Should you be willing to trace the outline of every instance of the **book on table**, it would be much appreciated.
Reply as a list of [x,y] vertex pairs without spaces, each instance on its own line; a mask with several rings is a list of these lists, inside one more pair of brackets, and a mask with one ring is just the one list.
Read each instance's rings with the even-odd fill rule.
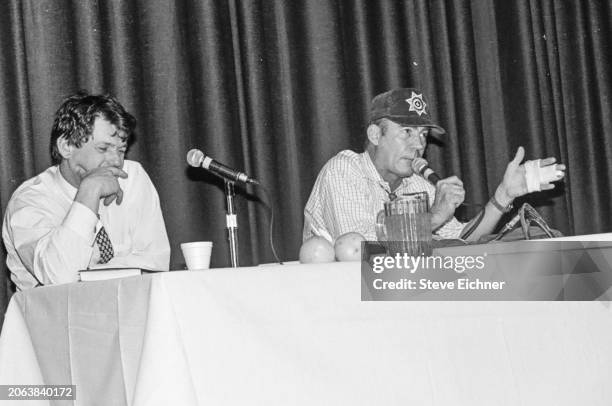
[[94,281],[111,279],[120,278],[139,275],[152,273],[163,272],[163,271],[132,267],[125,267],[119,268],[115,267],[113,268],[97,268],[81,270],[79,272],[80,281]]

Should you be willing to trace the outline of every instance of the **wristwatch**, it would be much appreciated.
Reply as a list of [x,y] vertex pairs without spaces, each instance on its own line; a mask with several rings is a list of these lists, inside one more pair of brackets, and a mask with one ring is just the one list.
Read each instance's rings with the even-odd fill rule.
[[513,204],[511,203],[507,206],[503,206],[496,200],[495,195],[493,195],[490,200],[490,201],[499,211],[503,213],[507,213],[511,211],[513,208]]

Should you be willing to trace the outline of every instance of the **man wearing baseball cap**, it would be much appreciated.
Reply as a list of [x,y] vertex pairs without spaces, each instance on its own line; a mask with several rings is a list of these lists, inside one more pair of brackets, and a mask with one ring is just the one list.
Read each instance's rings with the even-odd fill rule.
[[304,240],[314,235],[328,235],[334,239],[347,232],[359,232],[368,240],[376,240],[375,225],[376,214],[383,208],[383,203],[405,194],[425,191],[429,195],[432,218],[432,229],[439,238],[460,238],[469,228],[470,234],[468,239],[473,240],[492,232],[503,214],[509,211],[515,198],[536,190],[554,189],[552,182],[563,178],[565,165],[555,163],[555,158],[548,158],[536,161],[529,161],[521,165],[525,152],[520,146],[513,160],[508,164],[502,181],[487,204],[477,224],[472,221],[467,224],[459,222],[454,216],[455,209],[463,202],[465,194],[462,181],[456,175],[438,181],[435,186],[414,171],[413,162],[424,155],[428,135],[442,135],[446,131],[432,121],[429,112],[430,104],[421,90],[413,88],[398,88],[378,95],[372,100],[367,131],[367,143],[363,154],[347,150],[342,151],[328,161],[319,174],[305,208]]

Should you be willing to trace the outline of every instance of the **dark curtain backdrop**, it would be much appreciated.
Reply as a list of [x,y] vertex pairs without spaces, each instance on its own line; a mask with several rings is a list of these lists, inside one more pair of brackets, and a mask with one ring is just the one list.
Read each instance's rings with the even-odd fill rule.
[[[570,167],[564,186],[553,192],[528,198],[555,227],[566,233],[582,234],[611,231],[610,188],[612,180],[610,41],[611,7],[608,1],[519,0],[515,1],[369,0],[133,0],[3,0],[0,6],[0,203],[2,212],[17,185],[49,166],[48,140],[53,114],[63,97],[79,89],[114,94],[138,119],[138,132],[128,157],[142,162],[158,189],[172,246],[172,268],[184,266],[179,243],[191,240],[214,240],[213,266],[228,266],[223,183],[205,172],[186,168],[185,153],[196,146],[223,163],[246,170],[268,187],[276,210],[275,241],[284,260],[296,260],[301,238],[302,211],[319,169],[329,158],[344,148],[361,149],[369,100],[378,93],[393,87],[420,86],[429,97],[437,119],[448,131],[444,143],[431,145],[427,156],[442,175],[458,174],[466,184],[468,202],[484,203],[493,192],[517,146],[526,146],[528,158],[556,156]],[[273,261],[267,233],[268,216],[257,191],[238,189],[241,263],[247,265]],[[10,292],[8,278],[0,277],[0,311],[3,315]]]

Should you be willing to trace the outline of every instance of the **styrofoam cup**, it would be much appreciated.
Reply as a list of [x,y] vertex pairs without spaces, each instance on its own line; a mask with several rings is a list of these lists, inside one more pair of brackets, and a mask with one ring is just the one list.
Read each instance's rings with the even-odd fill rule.
[[191,270],[196,270],[209,269],[210,265],[210,261],[213,243],[210,241],[200,241],[196,242],[189,242],[180,244],[183,255],[188,269]]

